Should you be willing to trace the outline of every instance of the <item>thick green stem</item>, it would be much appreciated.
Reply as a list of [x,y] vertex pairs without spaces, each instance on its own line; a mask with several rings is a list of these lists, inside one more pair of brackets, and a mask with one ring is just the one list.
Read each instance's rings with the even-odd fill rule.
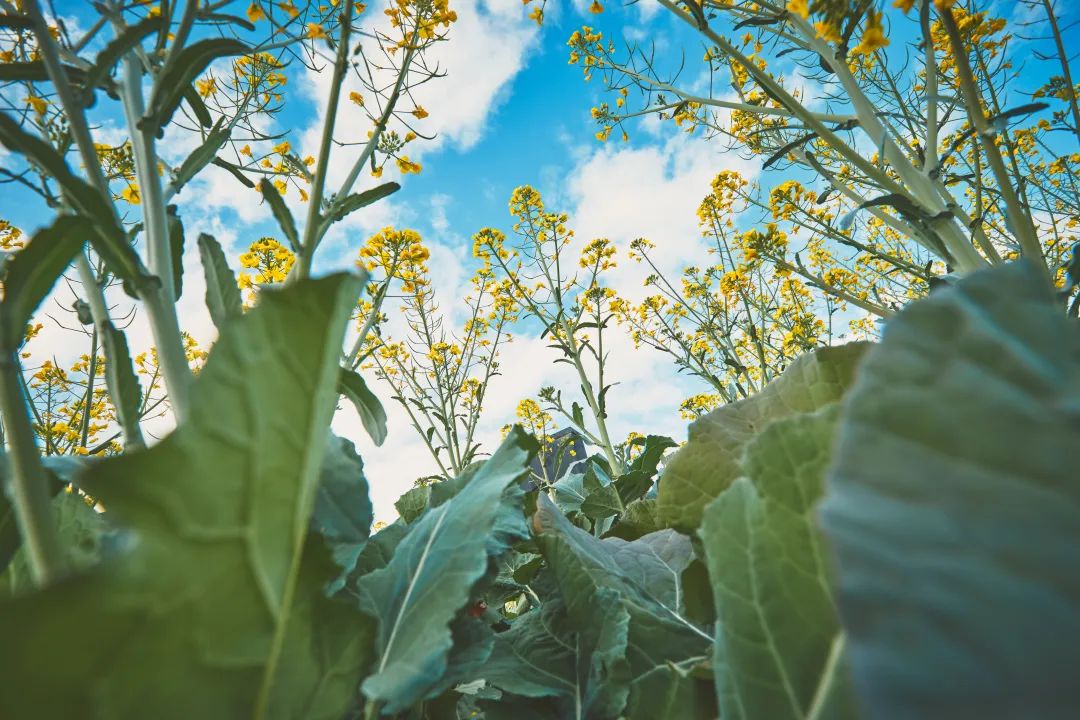
[[996,144],[996,131],[991,127],[983,110],[981,97],[958,26],[950,8],[939,12],[939,16],[948,36],[968,117],[979,139],[1006,206],[1009,220],[1023,254],[1046,271],[1045,259],[1031,218],[1016,193],[1000,152]]
[[148,250],[148,264],[151,271],[160,281],[157,287],[151,287],[140,294],[148,316],[172,409],[178,423],[186,418],[188,411],[188,392],[192,376],[187,360],[175,306],[174,269],[167,224],[167,214],[157,164],[154,135],[156,129],[151,127],[139,128],[145,112],[142,85],[142,70],[136,58],[130,54],[123,59],[123,81],[122,86],[125,116],[131,136],[136,173],[139,182]]
[[17,351],[12,351],[0,357],[0,410],[4,419],[9,451],[11,475],[10,482],[12,500],[26,551],[32,578],[39,587],[58,580],[65,572],[66,561],[55,529],[48,489],[48,475],[42,463],[27,408],[28,400],[23,392],[21,367]]
[[602,444],[602,449],[613,473],[618,474],[625,472],[625,468],[618,457],[608,431],[605,414],[600,410],[596,394],[581,360],[581,351],[568,323],[564,320],[560,323],[567,338],[567,343],[574,366],[577,371],[582,391],[597,427],[597,431]]

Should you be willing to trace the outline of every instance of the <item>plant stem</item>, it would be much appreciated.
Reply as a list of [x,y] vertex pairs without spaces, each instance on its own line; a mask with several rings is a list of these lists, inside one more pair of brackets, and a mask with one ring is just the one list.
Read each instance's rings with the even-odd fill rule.
[[563,319],[560,323],[567,338],[567,346],[574,366],[577,371],[583,394],[586,400],[597,427],[603,450],[612,472],[617,475],[625,472],[625,468],[619,459],[612,444],[606,423],[606,415],[600,410],[595,392],[581,360],[581,351],[567,321]]
[[48,487],[48,476],[42,463],[27,409],[28,398],[23,394],[21,365],[17,350],[0,356],[0,412],[3,416],[11,462],[11,494],[34,584],[44,586],[60,578],[65,572],[65,558],[55,529]]
[[122,89],[124,110],[129,130],[141,196],[147,241],[149,270],[160,280],[160,286],[141,293],[141,298],[146,308],[172,408],[178,424],[186,418],[188,410],[188,390],[192,376],[185,353],[175,305],[174,270],[167,225],[165,201],[157,169],[154,135],[155,127],[138,127],[145,113],[142,86],[142,70],[136,58],[129,53],[123,60],[123,78]]
[[[69,130],[78,150],[89,181],[106,199],[111,196],[100,165],[83,107],[72,91],[72,86],[60,61],[58,46],[48,30],[38,0],[25,0],[24,10],[33,24],[42,59],[68,122]],[[140,298],[145,305],[164,374],[172,408],[178,422],[186,416],[187,404],[187,391],[191,376],[187,365],[174,304],[165,300],[158,289],[148,289],[140,292]],[[88,299],[96,325],[108,320],[107,312],[103,314],[104,300],[98,303],[94,292],[90,290]],[[83,258],[78,261],[80,275],[84,283],[93,276]],[[138,136],[137,128],[132,127],[133,147],[137,153],[141,144],[135,141]],[[171,288],[172,276],[171,270],[161,278],[163,284],[168,282]],[[109,203],[118,226],[120,222],[113,205]],[[154,182],[157,183],[156,166],[152,166]],[[95,280],[88,285],[92,288],[98,286]],[[141,102],[141,86],[138,86],[138,97]],[[165,259],[171,258],[166,246]],[[139,179],[146,184],[146,178]]]
[[96,377],[99,333],[96,326],[92,335],[90,359],[87,376],[87,384],[80,426],[80,446],[86,447],[88,442],[89,430],[91,422],[91,412],[93,404],[93,394]]
[[348,46],[350,37],[353,2],[346,2],[341,15],[341,25],[330,88],[315,175],[313,181],[307,217],[293,279],[304,279],[309,277],[315,250],[320,240],[319,231],[321,225],[319,212],[323,200],[336,119],[340,102],[341,89],[348,64]]
[[948,36],[962,95],[965,103],[969,120],[977,134],[991,170],[999,186],[999,191],[1005,202],[1008,220],[1024,255],[1046,271],[1046,264],[1031,218],[1017,196],[1003,159],[995,143],[996,132],[989,124],[983,110],[981,98],[959,30],[951,9],[939,10],[939,17]]
[[1069,63],[1069,57],[1064,46],[1060,29],[1051,0],[1041,0],[1046,13],[1056,47],[1067,94],[1067,101],[1073,118],[1075,135],[1080,139],[1080,108]]

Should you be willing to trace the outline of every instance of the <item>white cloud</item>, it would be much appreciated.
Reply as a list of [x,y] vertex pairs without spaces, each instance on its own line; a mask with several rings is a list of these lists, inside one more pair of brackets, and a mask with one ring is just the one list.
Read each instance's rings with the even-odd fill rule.
[[[433,140],[420,140],[409,148],[409,156],[415,160],[451,144],[460,149],[468,149],[480,139],[491,114],[508,94],[510,82],[523,67],[528,54],[535,46],[537,28],[516,8],[501,0],[460,0],[453,5],[459,19],[450,27],[450,42],[437,43],[426,52],[426,65],[446,74],[411,89],[409,98],[402,98],[398,107],[407,112],[414,102],[429,110],[430,117],[416,121],[417,132],[435,136]],[[365,110],[348,101],[340,105],[336,121],[337,139],[344,142],[361,142],[372,125]],[[308,70],[301,80],[315,108],[325,108],[332,76],[329,71],[315,72]],[[341,183],[352,166],[361,148],[337,148],[329,172],[331,188]],[[321,115],[302,135],[302,147],[309,151],[318,147],[323,121]],[[351,90],[362,91],[354,78],[349,78],[343,91],[346,98]],[[392,177],[397,171],[390,165],[385,177]]]
[[[666,273],[677,274],[687,264],[704,262],[706,255],[697,224],[696,209],[716,173],[725,168],[738,170],[752,180],[756,169],[733,154],[715,153],[716,145],[683,135],[672,136],[647,147],[620,147],[614,143],[576,150],[577,165],[544,195],[549,209],[567,210],[580,243],[595,237],[608,237],[619,249],[619,266],[609,280],[623,294],[640,297],[645,271],[624,256],[631,240],[644,235],[656,244],[655,259]],[[667,434],[680,441],[685,438],[686,422],[679,417],[678,406],[683,398],[704,388],[692,379],[678,374],[668,357],[649,349],[635,349],[628,335],[615,326],[605,337],[605,349],[610,350],[607,381],[619,383],[609,394],[609,428],[616,442],[632,431]],[[559,354],[533,332],[518,327],[513,342],[503,347],[500,359],[502,374],[493,380],[488,392],[479,438],[488,452],[498,445],[501,426],[513,421],[516,403],[548,384],[563,389],[568,399],[576,398],[577,376],[569,365],[554,362]],[[415,478],[435,472],[435,466],[402,410],[388,405],[390,433],[386,445],[375,449],[361,433],[358,419],[339,414],[337,427],[359,443],[368,466],[377,515],[384,520],[394,516],[393,501],[409,488]],[[461,247],[450,245],[433,249],[432,266],[467,277],[468,262]],[[462,284],[451,280],[435,288],[444,306],[450,307],[464,294],[446,294]],[[387,388],[378,382],[374,385],[384,398]]]
[[709,192],[711,180],[723,169],[739,170],[749,181],[756,177],[756,166],[731,153],[719,153],[717,144],[679,134],[643,147],[621,147],[611,142],[598,148],[576,168],[569,182],[565,202],[570,206],[572,226],[583,240],[599,237],[608,237],[619,249],[620,266],[612,276],[612,284],[622,292],[631,293],[640,287],[647,273],[625,256],[631,241],[644,236],[657,246],[652,257],[666,274],[676,274],[687,264],[702,262],[705,252],[697,222],[696,211],[703,197]]

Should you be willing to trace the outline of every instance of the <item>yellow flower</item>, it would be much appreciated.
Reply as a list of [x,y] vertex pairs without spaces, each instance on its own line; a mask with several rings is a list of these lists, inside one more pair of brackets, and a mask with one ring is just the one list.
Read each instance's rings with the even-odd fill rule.
[[604,10],[603,5],[597,0],[593,0],[592,4],[590,5],[589,10],[592,14],[601,14]]
[[870,54],[876,50],[885,47],[889,45],[889,40],[884,34],[881,22],[881,12],[870,11],[867,15],[867,26],[858,45],[852,49],[852,54]]
[[289,153],[291,149],[291,145],[288,141],[284,141],[273,147],[273,152],[283,155]]
[[287,186],[284,180],[277,179],[273,181],[274,187],[278,190],[279,194],[283,196],[287,194]]
[[137,183],[130,183],[121,193],[121,198],[133,205],[138,205],[141,201],[140,191]]
[[359,106],[364,106],[364,101],[363,96],[359,92],[353,91],[349,93],[349,100]]
[[49,103],[43,98],[31,95],[26,98],[26,103],[33,108],[34,112],[40,116],[44,115],[47,109]]
[[412,114],[419,119],[423,119],[428,117],[429,113],[421,106],[417,105]]
[[376,178],[380,178],[383,173],[383,168],[384,167],[380,166],[375,168],[371,171],[371,175]]
[[216,93],[218,89],[215,78],[210,77],[209,77],[196,81],[196,87],[200,96],[206,98]]
[[278,3],[278,7],[288,14],[291,18],[295,18],[299,16],[300,12],[290,0],[286,2]]
[[411,173],[418,174],[422,169],[420,164],[410,161],[407,156],[402,156],[397,159],[397,165],[400,171],[403,175]]
[[842,37],[835,25],[825,21],[819,21],[812,24],[818,36],[829,42],[838,43],[842,41]]
[[902,12],[907,13],[912,9],[914,4],[914,0],[895,0],[893,6],[902,10]]
[[248,157],[252,157],[252,151],[249,144],[245,144],[239,151],[239,153]]
[[804,19],[808,19],[809,15],[809,9],[807,0],[788,0],[786,7],[788,11],[797,15]]
[[543,9],[538,5],[533,7],[533,9],[528,16],[528,18],[535,21],[538,25],[542,25],[543,21],[544,13]]
[[248,19],[253,23],[261,21],[266,17],[265,13],[258,2],[252,2],[246,12]]
[[308,23],[305,37],[312,39],[327,39],[327,34],[325,29],[321,24],[315,23]]

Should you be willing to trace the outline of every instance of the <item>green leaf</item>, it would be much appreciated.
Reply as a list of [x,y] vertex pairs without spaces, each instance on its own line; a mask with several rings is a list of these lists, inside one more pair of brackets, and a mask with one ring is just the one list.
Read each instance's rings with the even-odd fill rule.
[[395,182],[388,182],[359,193],[353,193],[335,202],[326,219],[328,225],[338,221],[355,211],[372,204],[400,190],[400,185]]
[[213,236],[202,233],[197,240],[205,277],[206,293],[206,305],[213,322],[220,331],[230,319],[243,316],[243,304],[236,278],[229,267],[222,248]]
[[183,162],[174,174],[171,185],[174,192],[179,192],[183,187],[216,158],[216,154],[225,144],[229,140],[231,133],[230,128],[224,124],[223,117],[208,133],[202,144],[193,151]]
[[662,529],[657,512],[657,502],[655,498],[644,498],[628,504],[625,510],[607,535],[628,540],[634,540],[644,535]]
[[662,718],[710,719],[718,716],[715,694],[710,681],[695,674],[695,666],[685,667],[673,663],[656,669],[637,681],[630,703],[633,709],[626,717],[627,720],[655,720]]
[[16,253],[5,265],[3,301],[0,305],[0,339],[5,353],[16,352],[23,342],[27,326],[37,308],[48,295],[57,281],[81,250],[85,239],[83,218],[62,215],[56,218],[52,225],[38,231],[27,245]]
[[583,485],[584,477],[584,472],[569,472],[552,485],[556,504],[563,512],[569,514],[581,511],[581,506],[587,496]]
[[141,433],[138,429],[141,418],[142,396],[142,387],[134,370],[125,334],[114,326],[111,321],[105,321],[100,329],[106,357],[105,370],[106,385],[116,411],[118,423],[127,430],[129,435],[141,438]]
[[184,227],[175,205],[167,205],[167,226],[171,263],[173,274],[174,297],[178,299],[182,296],[183,284],[183,260],[185,240]]
[[268,204],[274,217],[286,238],[293,252],[300,254],[300,241],[293,216],[276,188],[270,180],[263,178],[259,183],[258,187],[263,197]]
[[288,661],[280,665],[271,688],[266,717],[273,720],[341,720],[350,701],[356,694],[357,685],[372,661],[371,647],[374,629],[371,619],[357,612],[353,604],[344,599],[327,597],[324,591],[325,581],[337,571],[318,536],[312,535],[305,544],[297,595],[293,608],[293,618],[303,618],[304,622],[289,622],[280,655]]
[[744,446],[771,422],[794,414],[813,411],[839,399],[851,382],[858,362],[867,347],[867,343],[853,343],[847,345],[822,349],[800,356],[778,377],[749,399],[723,406],[690,425],[688,442],[673,455],[664,468],[658,490],[658,511],[662,524],[692,533],[700,524],[704,508],[730,485],[740,474],[739,462]]
[[647,535],[632,542],[616,538],[607,538],[602,543],[608,547],[614,562],[620,569],[624,576],[639,587],[647,590],[650,596],[664,607],[669,608],[682,615],[685,609],[682,594],[682,574],[694,558],[692,546],[689,538],[670,529],[664,529]]
[[[706,658],[711,637],[691,623],[682,612],[681,572],[689,558],[690,539],[667,530],[629,542],[618,539],[600,540],[571,524],[545,495],[540,495],[533,522],[539,533],[535,538],[567,607],[567,614],[585,648],[606,649],[598,666],[594,659],[589,687],[595,688],[596,711],[588,717],[614,717],[623,712],[634,713],[637,702],[632,699],[644,690],[637,684],[671,663],[693,665]],[[608,634],[623,632],[622,651],[618,651]]]
[[[579,463],[571,464],[571,470],[551,486],[555,492],[555,503],[567,515],[581,511],[586,499],[593,493],[604,493],[603,489],[612,483],[603,460],[594,455]],[[599,510],[601,495],[597,495],[592,506]]]
[[882,342],[870,352],[847,399],[821,520],[837,557],[841,616],[848,633],[856,683],[868,712],[878,719],[910,717],[912,707],[923,717],[1067,718],[1080,706],[1075,659],[1080,640],[1080,586],[1076,581],[1080,558],[1080,486],[1076,477],[1080,442],[1080,333],[1075,320],[1067,318],[1042,274],[1025,261],[971,275],[916,302],[887,323]]
[[[9,499],[10,489],[7,484],[10,471],[6,454],[0,449],[0,571],[7,568],[21,545],[22,541],[14,508]],[[49,495],[54,496],[75,480],[88,461],[86,458],[70,456],[48,456],[41,459],[50,478]]]
[[326,590],[333,594],[344,587],[346,579],[355,567],[360,554],[366,545],[372,523],[373,513],[362,461],[351,442],[333,435],[329,439],[321,470],[320,481],[312,517],[312,525],[323,537],[340,571],[337,577]]
[[678,447],[678,443],[666,436],[650,435],[643,439],[637,438],[633,443],[643,445],[643,450],[632,460],[627,472],[640,472],[650,477],[655,474],[659,464],[665,452],[669,449]]
[[351,402],[360,416],[363,426],[377,446],[381,445],[385,440],[387,433],[386,423],[387,417],[384,408],[378,399],[368,388],[362,377],[356,372],[343,368],[340,372],[339,385],[339,392]]
[[[102,547],[108,528],[104,517],[96,511],[78,491],[71,489],[65,492],[59,492],[52,499],[52,506],[54,523],[65,558],[65,566],[78,571],[87,570],[98,564],[102,556]],[[14,556],[0,580],[0,595],[12,596],[32,591],[36,586],[24,553],[21,549]]]
[[512,695],[504,693],[498,700],[480,700],[477,705],[483,713],[482,720],[566,720],[574,715],[568,716],[548,698],[530,698]]
[[742,464],[745,474],[707,507],[700,533],[713,592],[717,619],[713,664],[721,716],[734,720],[766,717],[774,720],[855,717],[852,703],[838,705],[827,717],[820,712],[826,702],[846,689],[846,667],[839,661],[844,643],[830,590],[826,554],[815,523],[814,508],[821,495],[837,415],[835,404],[814,414],[803,414],[774,422],[748,444]]
[[250,189],[255,189],[255,184],[241,172],[240,167],[219,157],[215,157],[210,163],[227,171],[243,185]]
[[491,655],[479,672],[486,682],[510,694],[532,698],[554,697],[562,711],[561,718],[607,718],[616,716],[626,701],[625,676],[627,672],[625,659],[627,612],[615,602],[594,608],[592,633],[583,638],[570,619],[563,599],[556,595],[545,600],[542,606],[523,615],[513,622],[511,629],[498,635]]
[[197,41],[185,47],[177,53],[174,60],[168,64],[154,84],[155,90],[149,105],[150,109],[149,114],[141,121],[145,124],[149,124],[153,132],[160,132],[171,120],[185,92],[199,75],[217,58],[249,54],[251,49],[246,43],[233,38],[211,38]]
[[385,527],[373,535],[366,544],[360,554],[355,565],[354,571],[351,577],[355,579],[386,566],[390,561],[396,548],[408,533],[408,527],[399,520]]
[[598,520],[616,516],[624,509],[615,485],[609,484],[597,488],[589,493],[581,504],[580,509],[585,516],[593,520]]
[[625,506],[639,499],[647,493],[654,485],[655,469],[650,473],[640,470],[633,470],[619,476],[613,484],[621,505]]
[[[338,359],[345,328],[360,289],[357,277],[337,275],[264,294],[259,306],[223,331],[191,390],[191,416],[155,447],[97,463],[83,474],[80,484],[106,507],[116,524],[131,528],[138,536],[132,552],[92,574],[77,577],[1,606],[0,695],[12,716],[41,718],[100,717],[114,718],[271,717],[266,704],[280,690],[270,685],[288,682],[287,693],[303,696],[318,690],[304,685],[310,674],[294,666],[305,658],[283,654],[283,647],[302,644],[322,620],[302,600],[311,589],[311,572],[301,563],[328,427],[335,408]],[[329,646],[321,660],[335,677],[342,672],[340,660]],[[344,683],[337,683],[334,704],[343,712],[350,696]],[[362,632],[364,619],[354,614],[356,628],[338,627],[341,634]],[[319,592],[330,577],[317,577]]]
[[420,486],[411,488],[400,496],[394,505],[402,520],[407,524],[411,524],[427,510],[431,494],[431,488],[427,486]]
[[493,456],[489,458],[461,491],[442,505],[432,508],[411,526],[407,536],[401,541],[388,565],[359,579],[355,588],[361,608],[377,620],[376,646],[379,657],[374,673],[363,682],[363,693],[371,700],[384,703],[384,713],[398,712],[416,702],[438,694],[453,643],[450,622],[469,601],[473,586],[486,574],[490,556],[506,550],[504,542],[493,548],[491,541],[505,490],[525,474],[536,444],[519,428],[514,429]]
[[95,58],[94,63],[87,72],[84,83],[87,89],[87,107],[93,96],[93,89],[106,83],[113,69],[123,56],[140,44],[144,38],[155,32],[159,32],[163,25],[163,19],[160,15],[145,18],[135,24],[127,26],[101,50]]

